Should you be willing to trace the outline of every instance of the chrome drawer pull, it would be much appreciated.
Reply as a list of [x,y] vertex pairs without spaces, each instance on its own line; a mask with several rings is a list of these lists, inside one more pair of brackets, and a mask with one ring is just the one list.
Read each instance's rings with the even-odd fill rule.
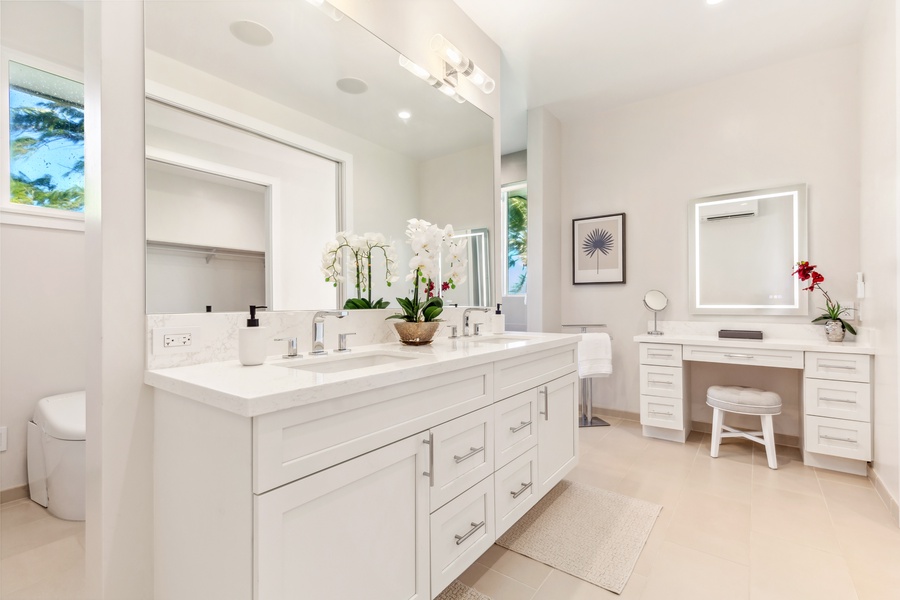
[[651,358],[672,358],[672,354],[668,354],[650,353],[648,352],[647,356]]
[[461,544],[475,533],[479,529],[485,525],[485,521],[481,521],[480,523],[471,522],[472,529],[462,536],[458,535],[454,536],[456,540],[456,546]]
[[847,442],[856,444],[858,441],[853,439],[845,438],[834,437],[822,434],[821,434],[819,439],[824,439],[838,441]]
[[470,447],[470,452],[463,456],[454,455],[454,459],[456,463],[460,463],[473,456],[483,451],[484,451],[485,447],[483,446],[478,448]]
[[852,370],[856,370],[856,366],[833,365],[824,364],[820,364],[818,368],[831,369]]
[[532,487],[532,483],[531,482],[527,483],[521,483],[522,487],[518,492],[510,491],[510,493],[514,499],[519,497],[521,495],[527,490]]
[[825,397],[821,397],[819,398],[821,401],[836,402],[853,404],[857,404],[856,400],[845,399]]
[[733,354],[727,353],[723,356],[730,358],[738,358],[751,359],[755,359],[755,355],[743,354]]
[[652,380],[648,380],[648,384],[665,385],[669,385],[669,386],[673,385],[673,382],[669,381]]
[[539,391],[539,394],[542,394],[544,397],[544,412],[538,412],[545,416],[545,421],[549,420],[549,401],[548,388],[545,384]]
[[654,411],[652,410],[647,412],[649,412],[649,414],[658,415],[670,416],[674,416],[674,412],[670,412]]
[[423,440],[423,444],[429,445],[429,470],[422,474],[429,477],[429,487],[434,487],[434,460],[433,437],[433,433],[429,432],[429,437],[427,440]]
[[521,430],[531,425],[533,421],[528,421],[526,422],[522,421],[520,425],[516,427],[511,427],[509,428],[512,433],[516,433]]

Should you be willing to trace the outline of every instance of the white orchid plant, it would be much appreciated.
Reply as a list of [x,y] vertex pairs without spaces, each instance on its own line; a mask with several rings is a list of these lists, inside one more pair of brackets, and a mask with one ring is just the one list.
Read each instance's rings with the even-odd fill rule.
[[[414,283],[410,298],[396,298],[403,312],[389,317],[410,322],[422,322],[436,321],[443,310],[443,303],[439,293],[453,288],[465,281],[467,257],[465,238],[454,238],[453,225],[448,225],[442,229],[436,225],[420,219],[409,219],[405,235],[413,253],[409,266],[411,270],[405,279]],[[447,272],[442,272],[442,259],[449,262]]]
[[395,274],[397,253],[392,242],[387,241],[384,235],[379,233],[366,233],[358,236],[352,232],[339,232],[334,240],[326,243],[322,257],[322,272],[325,276],[325,281],[332,283],[335,287],[346,279],[342,271],[343,250],[349,251],[356,292],[356,297],[347,299],[343,309],[387,308],[389,302],[382,299],[372,300],[373,259],[381,255],[384,260],[385,275],[384,280],[388,288],[400,278]]

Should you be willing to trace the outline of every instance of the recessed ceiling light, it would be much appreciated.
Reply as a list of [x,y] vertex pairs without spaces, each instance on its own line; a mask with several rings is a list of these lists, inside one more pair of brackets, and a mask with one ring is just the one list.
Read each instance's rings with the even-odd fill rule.
[[368,88],[368,84],[363,80],[356,78],[349,77],[347,78],[342,78],[336,82],[337,87],[342,91],[349,94],[361,94],[366,92]]
[[402,110],[398,112],[398,117],[401,119],[406,120],[410,118],[411,117],[411,113],[410,112],[405,110]]
[[269,45],[273,42],[274,38],[273,34],[265,27],[258,23],[250,21],[235,21],[230,26],[230,32],[239,40],[250,45],[259,46],[265,46]]

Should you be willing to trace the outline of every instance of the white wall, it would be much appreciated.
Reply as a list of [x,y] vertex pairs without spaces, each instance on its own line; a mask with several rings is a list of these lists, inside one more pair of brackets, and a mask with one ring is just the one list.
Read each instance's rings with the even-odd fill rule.
[[[639,413],[637,348],[630,338],[645,331],[651,316],[640,301],[647,290],[660,289],[670,298],[669,306],[659,318],[673,320],[689,320],[687,301],[687,204],[690,199],[731,192],[800,183],[809,184],[809,259],[817,263],[827,279],[824,286],[836,299],[855,298],[855,275],[859,262],[859,163],[858,48],[845,47],[723,79],[711,83],[564,122],[562,148],[562,258],[557,264],[562,273],[562,322],[606,322],[614,339],[614,375],[595,387],[595,406]],[[622,285],[571,285],[571,219],[626,212],[626,283]],[[807,317],[774,317],[781,322],[808,322]],[[809,299],[813,311],[823,303],[820,294]],[[728,320],[749,323],[759,319],[745,317]],[[694,318],[700,320],[723,320],[712,316]],[[529,181],[535,179],[529,164]]]
[[[0,226],[0,376],[0,424],[8,427],[8,450],[0,455],[0,492],[27,484],[25,441],[25,427],[39,399],[47,395],[81,389],[85,387],[85,327],[84,236],[83,232],[4,225]],[[27,2],[5,1],[0,4],[0,37],[4,46],[77,71],[82,69],[83,32],[80,25],[82,13],[77,7],[59,2]]]
[[500,183],[503,185],[522,182],[527,180],[527,150],[523,150],[518,152],[508,154],[501,156],[501,176]]
[[0,489],[5,490],[26,484],[26,422],[30,420],[38,400],[49,395],[85,389],[85,293],[84,233],[79,231],[1,225],[0,230],[0,365],[0,423],[8,427],[8,450],[0,454]]
[[896,2],[889,0],[876,0],[871,8],[863,33],[860,86],[861,100],[861,180],[860,221],[863,232],[860,241],[860,269],[866,276],[866,297],[861,304],[866,325],[877,329],[874,383],[874,471],[896,503],[900,498],[900,450],[897,443],[900,424],[897,401],[898,379],[898,267],[898,233],[900,229],[897,180],[898,140],[898,47]]

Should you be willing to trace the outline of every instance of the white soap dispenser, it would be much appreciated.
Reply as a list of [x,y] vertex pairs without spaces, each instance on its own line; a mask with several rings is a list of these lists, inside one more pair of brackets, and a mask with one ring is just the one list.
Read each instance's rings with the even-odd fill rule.
[[268,308],[265,306],[258,306],[250,305],[250,319],[247,320],[247,326],[239,329],[238,349],[240,362],[246,366],[250,366],[261,365],[266,360],[267,336],[268,328],[259,326],[259,321],[256,317],[256,310]]
[[501,313],[500,309],[501,305],[499,302],[496,306],[496,310],[492,318],[492,332],[495,334],[501,334],[505,332],[505,315]]

